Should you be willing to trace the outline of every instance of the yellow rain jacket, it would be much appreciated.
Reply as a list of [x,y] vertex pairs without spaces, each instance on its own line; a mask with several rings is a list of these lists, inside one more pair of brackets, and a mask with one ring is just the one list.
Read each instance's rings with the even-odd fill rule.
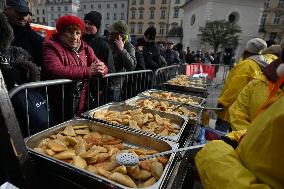
[[242,130],[247,129],[250,124],[259,110],[262,106],[268,97],[271,91],[269,91],[269,81],[265,76],[264,74],[261,74],[257,76],[256,75],[255,79],[250,82],[245,87],[241,92],[234,103],[231,105],[229,109],[230,123],[232,130]]
[[[216,112],[218,115],[218,117],[225,121],[230,122],[229,111],[229,107],[233,104],[244,87],[256,76],[262,73],[260,68],[258,64],[253,60],[249,58],[248,58],[244,60],[241,60],[239,64],[238,64],[231,70],[226,79],[223,90],[222,90],[218,99],[218,103],[222,104],[224,109],[224,110],[220,112]],[[269,64],[270,63],[279,58],[275,55],[271,54],[267,54],[263,56]]]
[[196,164],[202,184],[205,189],[284,189],[284,152],[283,148],[284,140],[284,95],[277,100],[277,101],[256,117],[247,130],[238,147],[236,150],[222,141],[218,140],[209,142],[195,157]]

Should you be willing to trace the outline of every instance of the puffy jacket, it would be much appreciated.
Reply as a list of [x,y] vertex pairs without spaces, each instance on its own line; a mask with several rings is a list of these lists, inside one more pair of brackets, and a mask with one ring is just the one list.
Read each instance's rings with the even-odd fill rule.
[[281,149],[284,142],[284,127],[282,127],[284,120],[284,96],[279,99],[261,114],[255,118],[247,130],[246,134],[242,139],[237,149],[235,150],[230,146],[222,141],[218,140],[209,142],[195,157],[196,164],[202,184],[205,189],[273,189],[280,189],[284,188],[284,151]]
[[82,44],[78,52],[73,51],[72,49],[68,48],[60,41],[58,36],[55,35],[55,37],[47,42],[43,46],[43,71],[46,78],[51,79],[58,79],[62,78],[69,79],[87,79],[91,78],[91,74],[88,67],[95,61],[98,60],[93,51],[91,47],[89,47],[86,43],[82,41]]
[[135,68],[137,63],[135,55],[135,49],[133,45],[128,41],[125,42],[123,51],[119,51],[113,42],[112,43],[111,40],[109,41],[113,56],[114,62],[115,71],[118,72],[133,71]]
[[[230,121],[229,114],[229,107],[233,104],[244,87],[256,76],[260,74],[261,74],[261,69],[259,65],[253,60],[249,58],[248,58],[244,60],[239,61],[241,62],[235,66],[229,73],[225,82],[223,90],[222,90],[218,99],[218,104],[222,104],[222,105],[224,109],[222,112],[218,112],[218,117],[225,121],[229,122]],[[267,63],[270,63],[279,58],[276,56],[271,54],[267,54],[265,55],[261,55],[266,58]]]
[[254,118],[256,114],[270,94],[269,87],[269,80],[265,77],[266,76],[262,74],[257,76],[256,77],[256,78],[250,82],[245,87],[241,92],[238,97],[236,101],[231,105],[229,109],[230,121],[231,126],[233,130],[242,130],[247,129],[251,122]]

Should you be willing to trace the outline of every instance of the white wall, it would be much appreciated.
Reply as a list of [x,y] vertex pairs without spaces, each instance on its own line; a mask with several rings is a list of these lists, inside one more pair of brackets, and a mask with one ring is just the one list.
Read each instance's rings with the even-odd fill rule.
[[[217,20],[228,19],[229,14],[232,12],[239,12],[239,20],[237,23],[241,26],[242,32],[240,35],[240,44],[236,51],[236,55],[239,56],[243,52],[243,48],[246,42],[250,39],[258,36],[258,30],[261,16],[263,9],[263,0],[213,0],[195,0],[185,6],[184,10],[184,38],[183,42],[185,46],[190,46],[193,50],[200,48],[201,46],[197,37],[199,27],[205,25],[206,20]],[[196,23],[192,26],[190,25],[191,17],[194,13],[196,16]],[[208,46],[206,50],[210,49]]]

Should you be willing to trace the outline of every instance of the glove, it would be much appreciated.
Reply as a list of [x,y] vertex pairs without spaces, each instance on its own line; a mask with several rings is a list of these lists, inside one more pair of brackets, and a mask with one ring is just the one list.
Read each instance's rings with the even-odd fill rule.
[[239,143],[236,141],[231,139],[227,136],[221,136],[221,140],[222,140],[226,143],[231,146],[235,149],[238,147]]

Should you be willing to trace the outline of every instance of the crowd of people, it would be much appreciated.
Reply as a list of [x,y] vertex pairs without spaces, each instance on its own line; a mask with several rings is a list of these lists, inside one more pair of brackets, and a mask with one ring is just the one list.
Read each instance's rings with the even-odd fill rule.
[[[25,0],[7,0],[4,12],[0,14],[0,65],[8,90],[23,83],[49,79],[59,79],[63,78],[75,80],[80,80],[80,89],[76,106],[76,114],[83,113],[86,104],[87,83],[83,79],[90,79],[95,76],[100,77],[110,73],[149,69],[154,71],[167,65],[202,62],[202,63],[219,64],[220,58],[220,53],[208,52],[204,53],[200,50],[190,51],[188,46],[184,52],[182,43],[176,44],[172,42],[156,43],[156,29],[152,26],[145,31],[143,38],[138,38],[135,46],[132,45],[127,25],[120,21],[113,23],[110,27],[110,34],[103,37],[98,34],[101,26],[102,15],[98,12],[92,11],[85,15],[83,21],[78,17],[70,15],[65,15],[59,18],[56,23],[56,32],[48,41],[32,30],[29,21],[30,10]],[[232,131],[222,140],[216,140],[208,143],[195,157],[197,168],[204,188],[284,188],[284,173],[282,168],[284,164],[284,155],[281,145],[283,141],[284,130],[282,126],[284,121],[283,111],[284,99],[283,95],[284,69],[284,39],[280,44],[267,47],[267,43],[263,39],[253,38],[247,42],[243,55],[230,72],[225,82],[224,87],[218,99],[218,107],[223,109],[217,112],[218,118],[216,124],[216,129],[224,131]],[[57,96],[60,91],[55,87],[53,95]],[[115,86],[116,80],[111,85]],[[62,105],[55,102],[59,107]]]

